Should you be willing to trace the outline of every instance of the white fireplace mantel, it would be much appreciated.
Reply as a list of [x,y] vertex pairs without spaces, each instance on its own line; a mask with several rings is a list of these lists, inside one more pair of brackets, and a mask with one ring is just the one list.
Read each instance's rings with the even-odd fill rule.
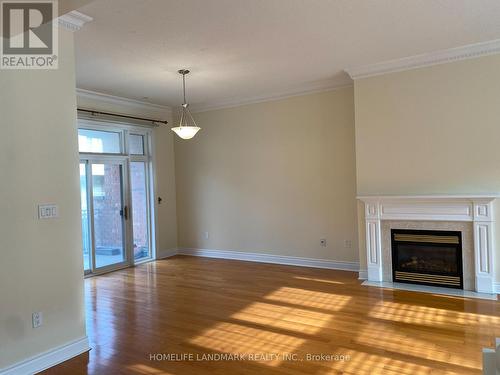
[[496,195],[470,195],[452,196],[446,195],[424,196],[362,196],[356,197],[363,202],[365,207],[365,222],[367,265],[367,276],[369,281],[382,282],[382,261],[381,221],[385,220],[432,221],[467,221],[473,223],[475,284],[476,292],[489,293],[494,293],[494,284],[495,280],[494,269],[494,223],[493,201],[500,196]]

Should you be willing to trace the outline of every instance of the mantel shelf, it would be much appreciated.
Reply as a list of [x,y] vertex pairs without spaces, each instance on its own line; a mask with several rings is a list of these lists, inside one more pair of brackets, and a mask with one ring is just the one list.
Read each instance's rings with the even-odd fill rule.
[[370,200],[404,200],[406,199],[411,200],[424,199],[428,200],[437,199],[442,200],[446,199],[455,200],[461,199],[465,200],[484,199],[489,199],[493,200],[499,198],[500,198],[500,193],[491,193],[491,194],[457,195],[365,195],[357,196],[356,198],[361,201]]

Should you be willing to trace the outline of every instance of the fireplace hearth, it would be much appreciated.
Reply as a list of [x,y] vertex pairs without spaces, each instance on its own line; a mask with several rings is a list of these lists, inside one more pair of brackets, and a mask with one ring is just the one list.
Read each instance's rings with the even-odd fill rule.
[[462,250],[462,243],[461,232],[455,231],[442,231],[399,229],[391,229],[393,282],[400,282],[463,289]]

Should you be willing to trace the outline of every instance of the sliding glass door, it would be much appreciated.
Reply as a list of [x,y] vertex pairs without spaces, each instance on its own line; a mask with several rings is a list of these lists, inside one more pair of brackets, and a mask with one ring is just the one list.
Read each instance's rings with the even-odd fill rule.
[[123,172],[124,166],[123,162],[112,161],[110,162],[95,162],[91,163],[92,187],[92,213],[94,236],[94,266],[96,270],[122,265],[127,262],[125,234],[125,221],[127,218],[127,206],[125,205],[124,194]]
[[84,269],[85,273],[101,273],[152,259],[154,255],[154,248],[152,238],[152,226],[151,185],[151,162],[149,152],[149,134],[145,132],[120,130],[101,130],[93,128],[79,130],[80,158],[80,179],[83,250]]

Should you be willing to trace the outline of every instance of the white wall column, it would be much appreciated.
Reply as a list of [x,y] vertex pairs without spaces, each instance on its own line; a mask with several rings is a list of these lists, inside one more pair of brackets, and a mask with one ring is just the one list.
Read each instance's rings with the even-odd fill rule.
[[382,256],[381,233],[381,226],[378,201],[372,201],[374,202],[365,201],[365,208],[366,232],[367,260],[368,280],[375,281],[382,281]]
[[493,206],[492,201],[474,200],[474,233],[475,265],[475,277],[476,291],[486,293],[494,293],[494,249],[493,222]]

